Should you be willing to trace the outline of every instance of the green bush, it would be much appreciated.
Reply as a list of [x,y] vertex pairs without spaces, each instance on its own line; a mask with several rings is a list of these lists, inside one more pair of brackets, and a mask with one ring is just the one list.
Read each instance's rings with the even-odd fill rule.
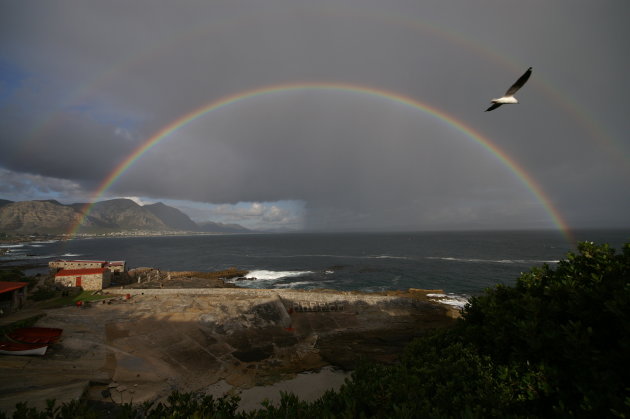
[[546,265],[541,268],[535,268],[521,276],[514,287],[498,286],[473,299],[464,311],[460,328],[463,338],[501,365],[507,365],[523,374],[536,372],[542,379],[534,390],[538,395],[528,408],[542,415],[553,413],[587,415],[595,414],[610,415],[613,411],[622,412],[629,409],[627,405],[630,383],[630,244],[625,245],[620,255],[607,245],[597,246],[592,243],[582,243],[578,245],[579,254],[571,253],[553,269]]
[[73,302],[81,301],[86,302],[90,302],[113,298],[109,295],[97,293],[96,291],[85,291],[81,290],[77,295],[73,297]]
[[29,295],[29,298],[33,300],[34,301],[38,301],[47,300],[57,296],[57,293],[55,289],[51,288],[46,288],[43,287],[39,288],[34,292]]
[[0,269],[0,281],[24,281],[26,277],[25,276],[23,272],[18,268],[11,268],[7,269]]
[[[36,409],[28,406],[26,402],[18,403],[12,417],[15,419],[64,419],[69,418],[94,419],[98,418],[97,413],[90,408],[85,401],[72,401],[57,405],[55,400],[48,400],[46,408],[42,411]],[[0,419],[9,418],[4,413],[0,412]]]
[[239,398],[235,396],[226,396],[216,399],[212,396],[195,393],[180,393],[176,391],[168,397],[167,403],[161,403],[154,405],[151,403],[146,403],[138,410],[133,413],[130,417],[138,417],[134,415],[140,413],[141,417],[149,419],[174,418],[230,418],[235,416],[238,405]]

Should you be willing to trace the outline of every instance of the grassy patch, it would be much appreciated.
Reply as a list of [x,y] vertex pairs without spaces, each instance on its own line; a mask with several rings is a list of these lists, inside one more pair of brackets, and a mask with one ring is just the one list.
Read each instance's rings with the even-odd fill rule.
[[74,296],[73,302],[82,301],[86,302],[93,301],[97,301],[110,298],[112,297],[108,295],[98,294],[96,294],[95,291],[82,291],[80,294],[75,297]]
[[57,294],[56,296],[48,300],[39,302],[34,305],[35,308],[43,309],[47,309],[58,308],[74,304],[74,296],[70,295],[64,296]]
[[108,297],[101,295],[94,295],[94,291],[83,291],[79,292],[75,292],[68,295],[63,295],[59,292],[56,292],[53,297],[45,301],[38,302],[34,307],[41,309],[47,309],[58,308],[66,306],[75,305],[79,301],[94,301],[106,298]]

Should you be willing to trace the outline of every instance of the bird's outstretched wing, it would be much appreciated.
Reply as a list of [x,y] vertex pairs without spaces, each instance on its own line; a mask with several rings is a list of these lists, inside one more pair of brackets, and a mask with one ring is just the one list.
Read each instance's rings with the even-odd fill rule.
[[532,67],[529,67],[527,71],[508,89],[505,95],[506,96],[512,96],[527,82],[531,75],[532,71]]
[[503,104],[497,103],[493,103],[485,112],[491,111],[501,106]]

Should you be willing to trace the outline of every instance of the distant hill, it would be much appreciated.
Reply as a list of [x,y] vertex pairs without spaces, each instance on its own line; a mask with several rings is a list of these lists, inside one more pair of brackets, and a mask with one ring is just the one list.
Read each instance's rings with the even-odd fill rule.
[[196,231],[199,229],[198,225],[194,222],[185,214],[178,209],[166,205],[160,202],[154,204],[146,205],[142,207],[147,210],[161,220],[166,225],[177,230],[192,231]]
[[127,230],[131,229],[150,230],[167,230],[172,229],[159,218],[149,211],[132,200],[126,199],[114,199],[112,200],[98,202],[92,205],[89,215],[92,217],[117,229]]
[[205,232],[228,233],[243,233],[252,232],[252,230],[246,228],[240,225],[236,224],[229,224],[217,223],[209,221],[205,222],[198,223],[199,231]]
[[[0,231],[15,233],[41,233],[56,234],[65,232],[80,219],[81,214],[70,207],[48,201],[25,201],[21,202],[14,202],[0,206]],[[94,224],[89,218],[86,222],[91,228]]]
[[65,205],[53,200],[30,201],[14,202],[6,200],[0,200],[0,232],[19,234],[31,234],[35,233],[54,234],[62,234],[68,232],[77,222],[81,221],[80,233],[96,233],[124,231],[128,230],[213,232],[222,233],[239,233],[251,231],[239,225],[208,222],[198,225],[185,214],[179,210],[161,203],[142,206],[129,199],[114,199],[93,204],[88,215],[84,217],[82,211],[86,204],[78,203]]
[[33,202],[39,202],[48,203],[56,205],[64,205],[62,204],[56,200],[37,200]]

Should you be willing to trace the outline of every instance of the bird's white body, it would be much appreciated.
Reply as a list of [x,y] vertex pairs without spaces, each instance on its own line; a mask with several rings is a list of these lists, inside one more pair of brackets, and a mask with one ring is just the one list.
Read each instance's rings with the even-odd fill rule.
[[491,101],[492,103],[505,104],[514,104],[518,103],[518,100],[513,96],[504,96],[504,97],[492,99]]

